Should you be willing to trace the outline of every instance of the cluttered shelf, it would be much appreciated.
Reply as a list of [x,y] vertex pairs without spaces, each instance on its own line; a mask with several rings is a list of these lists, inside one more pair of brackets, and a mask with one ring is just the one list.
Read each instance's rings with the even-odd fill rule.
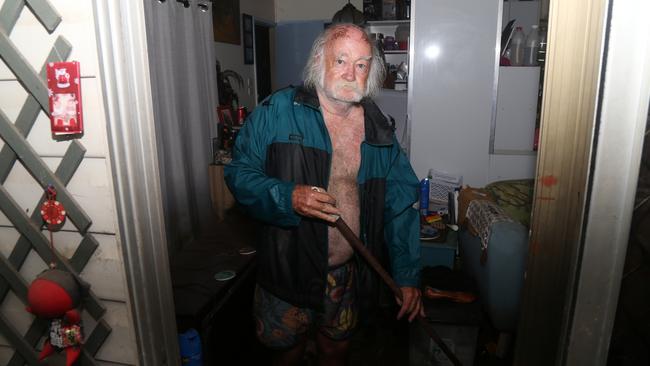
[[401,20],[378,20],[368,21],[365,23],[369,26],[387,26],[404,24],[408,24],[410,23],[410,19],[405,19]]

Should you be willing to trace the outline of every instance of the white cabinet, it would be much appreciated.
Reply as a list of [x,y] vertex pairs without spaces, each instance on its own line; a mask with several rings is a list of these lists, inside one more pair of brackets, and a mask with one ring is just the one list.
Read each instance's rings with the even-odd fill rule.
[[493,133],[494,139],[493,154],[516,154],[532,152],[537,110],[540,66],[533,67],[500,67],[497,100],[497,109],[495,127]]
[[[533,178],[536,156],[532,149],[536,116],[539,75],[539,67],[522,67],[498,68],[502,26],[511,18],[516,17],[524,27],[538,18],[538,1],[523,5],[525,9],[519,9],[518,4],[493,0],[476,1],[472,0],[418,0],[413,2],[412,16],[408,111],[409,116],[410,158],[417,175],[422,178],[430,168],[443,171],[455,176],[462,176],[464,183],[479,187],[498,179]],[[503,6],[509,7],[505,13]]]
[[[540,67],[499,67],[496,117],[492,127],[490,138],[490,160],[488,178],[488,182],[500,180],[534,178],[537,154],[533,149],[536,123],[540,80]],[[521,26],[526,34],[531,31],[531,26],[539,24],[540,1],[508,1],[503,3],[502,26],[511,20],[515,20],[515,26]]]
[[500,42],[500,25],[501,5],[500,0],[422,0],[412,2],[411,48],[412,52],[409,80],[410,158],[418,178],[425,176],[430,168],[447,172],[455,176],[463,175],[463,182],[475,186],[482,186],[487,183],[489,170],[489,145],[491,125],[494,117],[496,96],[498,59],[497,46]]
[[536,161],[536,153],[533,149],[537,110],[540,67],[500,67],[498,88],[496,117],[491,136],[492,147],[491,151],[488,178],[488,182],[512,179],[526,179],[534,177]]

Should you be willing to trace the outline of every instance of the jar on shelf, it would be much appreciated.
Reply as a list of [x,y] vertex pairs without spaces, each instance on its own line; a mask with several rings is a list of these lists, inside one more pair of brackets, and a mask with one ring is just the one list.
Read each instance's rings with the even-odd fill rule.
[[406,50],[408,49],[408,45],[410,34],[410,24],[406,23],[402,24],[401,24],[396,28],[395,33],[395,39],[398,45],[397,49],[402,50]]

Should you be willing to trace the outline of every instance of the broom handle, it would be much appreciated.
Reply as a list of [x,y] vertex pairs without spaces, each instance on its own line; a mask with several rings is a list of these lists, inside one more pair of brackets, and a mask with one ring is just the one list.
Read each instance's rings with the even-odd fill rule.
[[[395,282],[378,261],[368,250],[357,236],[353,232],[340,216],[334,224],[337,228],[350,244],[355,251],[360,254],[377,273],[388,286],[398,299],[402,300],[402,292]],[[455,366],[462,366],[460,362],[453,352],[448,347],[435,331],[430,323],[422,316],[419,313],[416,318],[424,329],[427,334],[431,337],[449,359]]]

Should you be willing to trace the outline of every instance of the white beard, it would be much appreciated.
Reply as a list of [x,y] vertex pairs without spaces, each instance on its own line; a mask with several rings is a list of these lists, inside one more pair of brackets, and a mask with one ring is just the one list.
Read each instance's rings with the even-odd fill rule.
[[[342,102],[347,103],[356,103],[360,102],[364,95],[363,91],[359,89],[358,85],[353,82],[337,81],[330,87],[323,85],[322,89],[325,94],[331,99]],[[353,95],[345,95],[351,91]]]

